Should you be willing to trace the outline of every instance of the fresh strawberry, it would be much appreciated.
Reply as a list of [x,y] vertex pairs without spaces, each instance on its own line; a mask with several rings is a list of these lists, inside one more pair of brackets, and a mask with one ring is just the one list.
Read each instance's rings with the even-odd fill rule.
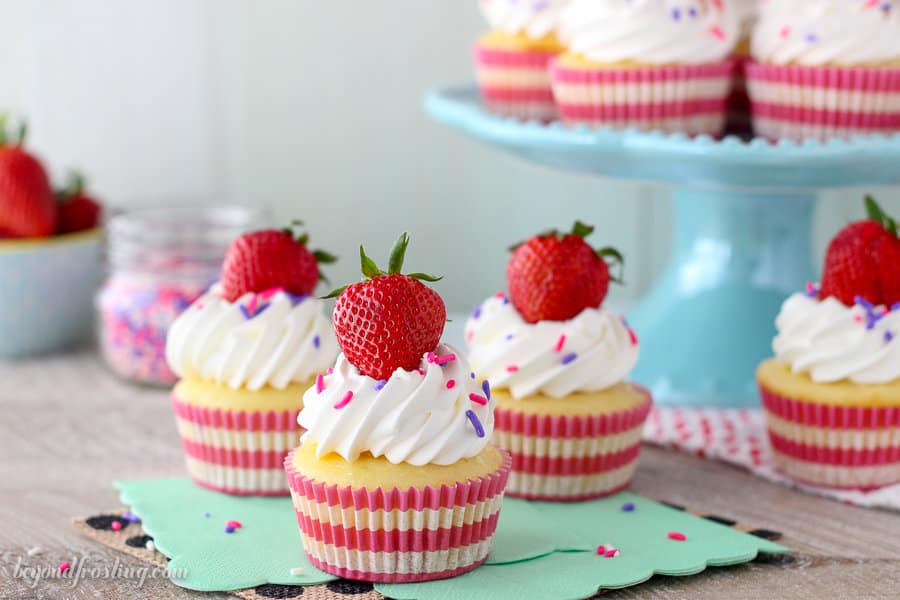
[[338,343],[347,359],[364,375],[377,379],[388,379],[398,367],[410,371],[417,368],[423,355],[437,348],[446,320],[446,309],[441,297],[433,290],[425,286],[421,281],[435,282],[441,278],[422,273],[400,274],[410,237],[404,232],[395,244],[390,256],[388,273],[382,272],[360,246],[362,272],[366,280],[334,291],[328,297],[338,297],[333,314],[334,327]]
[[248,292],[258,293],[275,288],[282,288],[293,295],[310,295],[320,279],[324,279],[320,272],[319,265],[334,262],[337,258],[321,250],[311,251],[307,248],[309,236],[305,233],[295,238],[293,226],[303,224],[296,220],[290,228],[282,230],[262,230],[242,235],[229,247],[223,266],[222,285],[225,298],[232,303]]
[[22,146],[25,135],[25,126],[20,128],[18,139],[12,143],[7,140],[5,119],[0,118],[0,237],[45,237],[53,235],[56,229],[57,216],[53,193],[48,176],[42,165],[35,157],[24,150]]
[[84,191],[85,180],[81,174],[74,172],[70,176],[70,180],[66,188],[57,193],[58,207],[58,218],[57,233],[62,234],[84,231],[96,228],[100,222],[102,211],[101,205]]
[[842,230],[832,239],[827,250],[820,294],[822,298],[832,296],[851,307],[859,296],[875,305],[893,305],[900,300],[900,242],[897,231],[897,223],[885,213],[870,196],[865,201],[869,219],[852,223]]
[[513,248],[513,254],[507,265],[507,281],[511,300],[525,321],[532,323],[545,320],[560,321],[571,319],[587,308],[598,308],[607,295],[610,280],[620,281],[611,277],[608,261],[621,267],[624,261],[622,255],[613,248],[594,249],[584,240],[595,229],[578,221],[570,232],[565,234],[554,231],[543,233]]

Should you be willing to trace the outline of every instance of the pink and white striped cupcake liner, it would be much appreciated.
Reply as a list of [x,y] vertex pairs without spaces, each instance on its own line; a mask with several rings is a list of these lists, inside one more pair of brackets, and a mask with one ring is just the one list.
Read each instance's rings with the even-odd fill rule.
[[497,49],[476,45],[474,51],[477,77],[484,105],[491,112],[525,120],[552,121],[558,117],[553,97],[548,66],[556,52]]
[[777,468],[789,477],[803,483],[834,488],[869,490],[900,482],[900,406],[870,408],[834,405],[800,401],[780,395],[760,385],[763,406],[766,416],[770,439]]
[[283,467],[284,458],[291,449],[297,446],[303,430],[297,425],[296,416],[300,408],[299,402],[296,410],[261,412],[228,410],[199,407],[180,400],[173,393],[172,402],[190,476],[198,484],[209,489],[235,495],[289,495],[289,490]]
[[810,139],[847,138],[857,134],[888,133],[900,131],[900,68],[831,67],[779,66],[750,62],[746,66],[749,93],[751,100],[755,134],[771,139],[786,138],[796,140]]
[[510,458],[505,454],[501,467],[487,476],[441,487],[372,489],[328,485],[308,478],[294,468],[292,453],[284,462],[305,551],[314,566],[336,576],[372,582],[413,582],[448,578],[473,570],[486,560],[492,546],[510,466]]
[[567,67],[560,59],[551,62],[550,70],[554,95],[561,118],[568,123],[619,128],[633,128],[644,131],[683,132],[690,135],[701,134],[719,135],[724,130],[728,97],[735,65],[733,61],[696,65],[683,65],[654,67],[590,69]]
[[635,385],[644,396],[643,402],[633,408],[609,414],[592,416],[568,416],[530,415],[499,406],[495,407],[495,427],[492,442],[511,453],[512,467],[507,488],[508,496],[533,500],[556,501],[577,501],[603,497],[619,492],[629,486],[638,462],[643,426],[652,405],[650,392]]

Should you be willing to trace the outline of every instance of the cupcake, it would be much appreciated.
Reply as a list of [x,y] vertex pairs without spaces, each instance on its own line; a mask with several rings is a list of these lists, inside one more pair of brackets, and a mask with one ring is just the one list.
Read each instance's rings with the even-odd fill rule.
[[320,277],[319,264],[335,260],[326,253],[306,249],[306,236],[296,239],[287,231],[266,230],[243,235],[230,246],[224,263],[221,282],[214,285],[175,320],[167,336],[166,357],[171,369],[181,378],[171,396],[189,473],[196,483],[210,489],[239,495],[287,495],[289,491],[282,467],[285,455],[297,444],[301,432],[294,418],[302,405],[303,392],[313,383],[315,374],[331,365],[338,350],[322,301],[310,297]]
[[777,469],[798,482],[821,486],[867,490],[900,482],[900,269],[900,245],[895,224],[869,200],[870,220],[853,223],[837,235],[828,248],[821,286],[809,284],[805,293],[794,294],[785,302],[775,322],[778,333],[773,344],[775,357],[760,364],[757,374]]
[[523,119],[550,121],[557,117],[548,68],[550,60],[563,49],[555,34],[560,9],[570,0],[480,0],[480,9],[493,30],[478,40],[475,46],[476,72],[484,104],[487,109],[498,114]]
[[730,58],[740,32],[738,14],[730,0],[697,0],[690,2],[667,0],[574,0],[561,14],[560,34],[568,49],[550,64],[554,96],[561,116],[566,122],[591,125],[716,135],[722,132],[734,63]]
[[795,0],[791,2],[767,2],[762,5],[759,22],[752,39],[753,62],[747,65],[748,86],[752,104],[754,129],[758,135],[772,139],[807,139],[849,138],[856,134],[891,133],[900,130],[900,16],[896,2],[860,0]]
[[447,315],[440,295],[420,282],[438,279],[424,274],[400,274],[408,238],[405,233],[392,251],[388,273],[383,273],[360,249],[365,280],[335,292],[334,327],[341,352],[333,369],[305,393],[298,422],[305,430],[301,445],[286,458],[285,466],[306,554],[316,567],[337,576],[373,582],[410,582],[446,578],[470,571],[485,561],[491,547],[510,466],[509,455],[488,444],[494,427],[494,402],[478,385],[467,360],[458,350],[440,341]]
[[500,292],[477,307],[465,326],[474,371],[487,379],[482,383],[484,395],[496,402],[494,442],[512,455],[512,468],[507,489],[509,495],[533,500],[572,501],[606,496],[626,488],[634,474],[640,450],[642,428],[652,403],[649,391],[626,380],[640,356],[638,339],[624,319],[602,306],[611,279],[607,260],[621,262],[621,256],[612,249],[593,250],[584,239],[593,229],[578,222],[571,234],[548,233],[531,239],[516,249],[506,269],[510,296]]

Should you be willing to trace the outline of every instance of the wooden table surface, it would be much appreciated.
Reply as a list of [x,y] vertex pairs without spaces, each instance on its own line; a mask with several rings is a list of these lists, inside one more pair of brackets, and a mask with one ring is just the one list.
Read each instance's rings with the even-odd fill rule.
[[[0,454],[3,458],[3,484],[0,488],[0,598],[230,598],[226,595],[194,593],[178,588],[164,579],[148,580],[140,590],[129,580],[85,579],[72,589],[64,580],[44,581],[33,589],[14,574],[17,562],[30,548],[41,547],[44,552],[27,560],[28,564],[54,567],[77,556],[88,556],[91,564],[113,564],[117,557],[125,565],[140,566],[139,562],[80,536],[69,523],[72,517],[94,514],[120,506],[111,482],[118,478],[139,478],[183,474],[181,451],[165,391],[136,387],[114,378],[90,351],[18,363],[0,363]],[[657,577],[639,587],[607,593],[603,598],[856,598],[900,598],[900,514],[850,507],[771,484],[729,466],[651,447],[645,448],[633,488],[636,492],[784,533],[781,542],[796,551],[791,559],[710,570],[687,578]]]

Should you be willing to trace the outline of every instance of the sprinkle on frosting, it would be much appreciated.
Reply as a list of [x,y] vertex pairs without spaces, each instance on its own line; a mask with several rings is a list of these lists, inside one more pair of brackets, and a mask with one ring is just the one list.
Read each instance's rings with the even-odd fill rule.
[[341,409],[348,405],[353,398],[354,394],[352,390],[348,390],[341,400],[336,404],[334,406],[335,409]]
[[484,406],[488,404],[488,399],[485,397],[475,393],[469,393],[469,399],[477,404]]
[[478,437],[483,439],[485,436],[485,432],[483,427],[475,412],[471,410],[467,410],[465,414],[472,424]]

